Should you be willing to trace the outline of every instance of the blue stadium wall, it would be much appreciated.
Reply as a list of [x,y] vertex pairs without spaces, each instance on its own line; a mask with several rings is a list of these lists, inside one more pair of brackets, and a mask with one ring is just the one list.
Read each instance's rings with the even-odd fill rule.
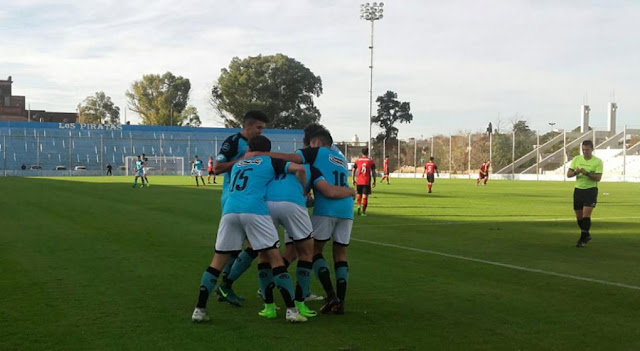
[[[124,174],[125,157],[138,155],[144,153],[148,156],[168,156],[184,158],[185,175],[190,169],[189,162],[196,155],[205,160],[210,156],[216,156],[223,142],[227,137],[240,131],[241,129],[176,127],[167,126],[111,125],[72,123],[52,123],[0,122],[0,151],[2,175],[34,176],[69,175],[103,175],[107,162],[113,166],[114,174]],[[272,140],[272,150],[279,152],[292,152],[301,147],[303,130],[290,130],[266,129],[263,134]],[[58,166],[65,167],[66,171],[55,171]],[[86,167],[81,171],[73,171],[77,166]],[[21,169],[22,164],[26,166],[26,170]]]

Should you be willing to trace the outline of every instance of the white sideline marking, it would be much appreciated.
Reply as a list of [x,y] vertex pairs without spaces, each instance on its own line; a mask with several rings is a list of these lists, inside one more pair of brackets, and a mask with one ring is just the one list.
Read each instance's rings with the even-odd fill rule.
[[[358,225],[358,227],[391,227],[414,226],[427,226],[450,225],[466,225],[470,223],[475,223],[475,221],[467,222],[458,221],[454,222],[437,222],[415,223],[402,223],[386,224]],[[544,222],[567,221],[575,222],[575,218],[571,217],[572,218],[557,218],[537,219],[523,220],[517,222]],[[592,219],[597,221],[600,220],[625,219],[640,219],[640,217],[592,217]],[[508,221],[506,222],[500,222],[503,223],[517,223],[514,221]],[[489,219],[493,219],[492,217],[488,217]]]
[[508,264],[485,260],[462,256],[450,254],[434,251],[408,247],[391,244],[360,239],[351,238],[352,241],[357,241],[383,246],[396,248],[430,254],[480,263],[481,263],[524,271],[537,273],[560,277],[606,285],[619,287],[636,290],[640,290],[640,286],[629,285],[620,283],[583,277],[560,273],[524,267]]

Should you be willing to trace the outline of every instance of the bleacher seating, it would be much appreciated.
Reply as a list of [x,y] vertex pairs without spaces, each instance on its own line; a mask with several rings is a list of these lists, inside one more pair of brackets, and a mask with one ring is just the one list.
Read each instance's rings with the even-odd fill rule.
[[[223,142],[228,136],[241,131],[237,129],[148,126],[122,126],[120,130],[93,129],[77,124],[0,122],[0,156],[2,160],[0,169],[14,171],[20,169],[24,163],[29,171],[31,165],[40,165],[43,171],[54,170],[59,166],[64,166],[68,171],[78,166],[85,166],[87,171],[103,171],[109,162],[115,171],[125,164],[125,157],[144,153],[148,156],[166,156],[185,157],[185,168],[189,168],[189,161],[196,155],[205,160],[210,156],[215,157]],[[302,130],[278,130],[268,129],[263,133],[272,140],[272,150],[283,152],[292,152],[300,147],[303,134]]]

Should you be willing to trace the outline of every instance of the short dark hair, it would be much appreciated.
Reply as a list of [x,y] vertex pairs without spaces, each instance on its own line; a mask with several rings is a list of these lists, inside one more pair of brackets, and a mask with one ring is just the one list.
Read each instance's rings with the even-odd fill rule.
[[314,139],[319,139],[322,145],[326,146],[330,146],[333,144],[333,140],[331,135],[329,131],[324,128],[321,130],[319,130],[314,133],[310,136],[309,141],[313,140]]
[[326,128],[320,124],[316,123],[312,123],[308,125],[304,128],[303,146],[308,147],[310,143],[311,138],[309,137],[315,133]]
[[255,122],[256,121],[261,121],[265,123],[269,123],[269,118],[264,112],[257,110],[250,110],[244,115],[243,120],[243,125],[251,124]]
[[363,155],[368,156],[369,152],[369,151],[368,147],[364,147],[363,149],[362,147],[362,151],[361,149]]
[[429,161],[433,161],[435,159],[432,155],[429,159],[431,160]]
[[594,146],[594,145],[592,141],[590,140],[585,140],[582,142],[582,146],[587,146],[592,148],[593,150]]
[[271,151],[271,143],[269,139],[265,136],[261,135],[257,136],[256,136],[249,140],[248,145],[250,150],[253,151],[267,152]]

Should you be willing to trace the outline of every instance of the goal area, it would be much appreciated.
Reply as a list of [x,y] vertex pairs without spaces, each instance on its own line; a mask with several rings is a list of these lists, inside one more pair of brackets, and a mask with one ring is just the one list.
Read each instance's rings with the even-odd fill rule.
[[[184,157],[164,156],[146,156],[147,160],[144,167],[148,175],[185,175],[184,166]],[[127,156],[125,159],[125,171],[127,176],[135,175],[137,156]]]

